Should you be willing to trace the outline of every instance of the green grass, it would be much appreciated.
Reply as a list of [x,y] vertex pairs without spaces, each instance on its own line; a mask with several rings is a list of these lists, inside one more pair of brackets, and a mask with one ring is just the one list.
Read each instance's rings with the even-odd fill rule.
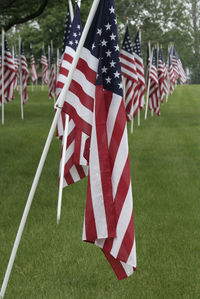
[[[56,226],[56,217],[58,186],[58,172],[60,156],[60,142],[54,138],[44,167],[23,234],[5,296],[6,299],[32,299],[99,298],[139,298],[143,299],[172,298],[200,298],[200,240],[199,236],[200,220],[200,185],[199,181],[200,161],[200,116],[200,86],[180,86],[162,107],[160,118],[148,115],[148,120],[144,121],[142,112],[140,129],[135,124],[133,136],[129,133],[130,158],[133,186],[135,227],[138,265],[135,274],[119,283],[101,251],[94,246],[81,241],[83,220],[87,183],[86,179],[64,189],[61,220],[60,226]],[[42,92],[39,88],[33,92],[29,91],[29,100],[24,107],[24,122],[20,118],[20,106],[18,97],[11,103],[5,106],[5,125],[0,127],[0,284],[3,279],[13,244],[31,186],[54,113],[52,102],[48,100],[47,90]]]

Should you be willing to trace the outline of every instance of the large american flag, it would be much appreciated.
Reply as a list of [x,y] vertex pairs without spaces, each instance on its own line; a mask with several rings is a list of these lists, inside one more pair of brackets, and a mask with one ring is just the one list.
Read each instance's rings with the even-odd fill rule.
[[125,105],[127,120],[129,121],[135,117],[137,113],[139,107],[138,88],[138,79],[136,66],[134,54],[129,32],[127,24],[123,43],[121,53],[120,52],[121,67],[124,83],[124,87],[125,91],[124,95],[125,99]]
[[140,32],[138,29],[136,35],[133,48],[135,59],[137,71],[138,81],[139,81],[138,88],[139,106],[141,108],[143,108],[145,104],[144,94],[145,92],[145,82],[144,67],[142,55],[141,46],[140,36]]
[[[14,63],[5,35],[4,40],[4,83],[4,92],[5,102],[9,102],[9,101],[13,100],[14,96],[13,91],[14,93],[14,81],[16,74]],[[0,106],[2,102],[2,66],[1,64],[0,81]]]
[[47,58],[45,53],[45,49],[43,46],[41,59],[42,69],[42,78],[43,84],[48,84],[49,79],[48,76],[48,63]]
[[159,85],[157,67],[157,51],[155,48],[153,51],[153,55],[151,68],[150,73],[150,82],[149,101],[149,109],[154,111],[157,115],[160,115],[160,110],[159,91]]
[[158,54],[158,71],[159,89],[159,93],[161,102],[163,103],[164,99],[164,96],[168,93],[167,76],[166,69],[163,56],[163,52],[162,48],[160,48]]
[[172,64],[174,68],[175,76],[177,76],[176,79],[180,78],[180,83],[183,84],[187,83],[186,82],[186,75],[182,65],[182,63],[174,46],[172,46],[173,51],[172,54]]
[[21,68],[22,84],[22,89],[23,105],[24,105],[28,99],[27,89],[27,85],[29,78],[29,73],[26,59],[22,43],[21,41],[20,57],[21,63]]
[[38,74],[36,69],[35,60],[33,53],[32,48],[30,50],[30,60],[31,70],[31,74],[32,82],[35,82],[38,78]]
[[[80,9],[78,5],[76,5],[76,9],[70,32],[70,34],[68,30],[65,30],[65,35],[67,35],[67,37],[63,39],[66,40],[65,50],[62,57],[62,61],[57,82],[57,87],[56,91],[57,97],[58,97],[63,87],[69,72],[72,61],[74,56],[81,36],[82,30],[80,13]],[[62,111],[59,119],[57,127],[57,132],[56,134],[57,138],[63,139],[62,138],[65,125],[65,115]],[[69,125],[69,127],[73,126],[72,124],[73,122],[74,121],[70,120]]]
[[[126,116],[123,95],[121,73],[120,58],[118,42],[117,25],[113,0],[101,0],[83,48],[68,92],[63,107],[63,111],[67,113],[73,120],[76,133],[74,145],[74,153],[77,158],[74,163],[81,164],[80,155],[89,163],[89,169],[88,188],[83,233],[83,240],[95,244],[101,248],[116,274],[118,279],[122,279],[132,274],[136,268],[136,251],[134,234],[133,211],[133,205],[128,148],[128,142],[126,126]],[[80,134],[84,134],[85,138]],[[65,171],[65,179],[67,174]]]
[[49,83],[49,99],[51,99],[55,97],[56,95],[56,66],[54,61],[53,52],[53,50],[51,46],[50,48],[50,66]]

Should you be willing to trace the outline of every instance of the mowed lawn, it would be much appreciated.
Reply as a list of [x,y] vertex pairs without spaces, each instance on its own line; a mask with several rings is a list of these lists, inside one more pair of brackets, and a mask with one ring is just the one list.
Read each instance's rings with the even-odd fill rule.
[[[143,111],[141,115],[141,126],[134,125],[134,134],[130,135],[130,128],[128,124],[131,169],[134,203],[134,216],[137,252],[137,270],[131,277],[119,282],[100,249],[93,245],[81,242],[84,210],[87,188],[87,178],[65,189],[64,188],[61,220],[60,225],[56,224],[58,185],[58,176],[60,156],[60,141],[53,139],[27,221],[7,288],[5,299],[16,299],[99,298],[137,298],[145,299],[170,298],[200,298],[200,129],[200,86],[178,86],[168,101],[161,108],[161,117],[149,116],[145,122]],[[38,87],[33,93],[29,88],[29,100],[24,107],[24,120],[20,120],[20,108],[19,97],[5,107],[5,125],[0,127],[0,285],[3,279],[12,248],[25,205],[54,113],[53,104],[48,98],[48,92]]]

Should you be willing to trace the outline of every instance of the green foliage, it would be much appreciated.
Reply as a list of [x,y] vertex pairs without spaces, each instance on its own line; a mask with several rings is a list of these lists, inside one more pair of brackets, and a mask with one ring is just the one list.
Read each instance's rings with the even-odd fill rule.
[[[145,122],[143,113],[141,113],[141,125],[138,129],[135,121],[134,134],[130,135],[130,128],[128,124],[131,173],[133,185],[134,215],[137,253],[137,270],[131,277],[119,283],[101,251],[93,245],[81,241],[85,200],[86,202],[87,178],[63,190],[62,212],[59,227],[56,223],[56,213],[58,189],[58,174],[61,146],[60,141],[54,138],[48,155],[30,211],[7,288],[5,299],[103,299],[124,299],[131,298],[144,299],[171,298],[180,299],[185,298],[198,299],[200,292],[200,244],[199,233],[200,219],[199,215],[200,205],[199,197],[200,191],[199,176],[200,154],[200,121],[199,117],[200,105],[199,97],[200,86],[178,86],[170,97],[168,103],[161,106],[161,117],[149,116]],[[24,120],[20,120],[20,103],[18,94],[14,102],[5,105],[5,125],[0,127],[0,146],[1,150],[0,161],[0,212],[0,282],[2,282],[18,227],[54,113],[53,102],[48,100],[47,90],[42,91],[39,87],[33,92],[28,88],[29,100],[24,107]]]

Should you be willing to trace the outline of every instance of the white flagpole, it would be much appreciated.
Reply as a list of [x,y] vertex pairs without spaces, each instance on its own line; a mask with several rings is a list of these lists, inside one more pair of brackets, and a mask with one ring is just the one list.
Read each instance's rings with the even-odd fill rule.
[[147,115],[149,102],[149,98],[150,84],[150,76],[151,68],[153,53],[153,51],[151,51],[151,43],[149,40],[148,45],[149,49],[150,61],[149,72],[148,85],[146,97],[146,103],[145,116],[145,120],[147,119]]
[[5,48],[5,32],[3,26],[2,28],[2,125],[4,125],[4,105],[5,101],[4,86],[4,64]]
[[69,117],[66,113],[65,118],[65,126],[63,138],[62,158],[61,161],[60,174],[59,191],[58,199],[57,212],[57,224],[59,224],[60,220],[61,212],[62,198],[63,184],[64,176],[65,158],[67,142],[68,126],[69,121]]
[[[3,299],[6,289],[15,258],[21,238],[25,225],[28,215],[32,202],[39,180],[48,152],[54,133],[57,123],[59,117],[62,109],[57,108],[50,130],[46,141],[40,161],[38,166],[28,198],[20,224],[14,244],[10,258],[4,278],[0,294],[0,298]],[[82,50],[88,32],[92,22],[98,6],[100,0],[94,0],[85,26],[74,58],[65,84],[58,98],[60,107],[64,104],[65,96],[71,83],[73,74],[77,65],[81,50]]]
[[59,49],[57,47],[57,77],[58,79],[59,71]]
[[19,62],[20,78],[20,88],[21,104],[21,118],[23,121],[24,117],[23,104],[23,95],[22,80],[22,72],[21,57],[21,38],[19,35]]
[[131,119],[131,134],[133,134],[134,123],[134,119]]
[[73,6],[72,5],[72,1],[70,0],[68,1],[69,5],[69,9],[71,18],[71,21],[73,21],[74,15]]

